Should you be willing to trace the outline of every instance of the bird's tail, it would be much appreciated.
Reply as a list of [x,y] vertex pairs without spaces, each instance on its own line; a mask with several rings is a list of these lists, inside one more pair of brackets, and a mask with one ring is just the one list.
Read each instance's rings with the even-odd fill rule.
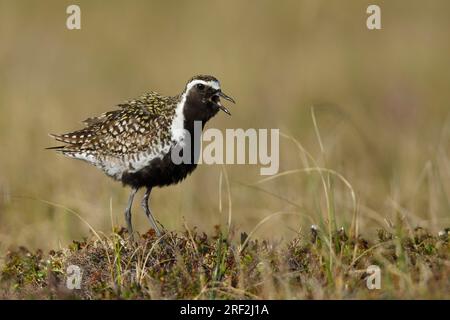
[[65,146],[55,146],[53,147],[47,147],[44,149],[49,150],[61,150],[65,148]]

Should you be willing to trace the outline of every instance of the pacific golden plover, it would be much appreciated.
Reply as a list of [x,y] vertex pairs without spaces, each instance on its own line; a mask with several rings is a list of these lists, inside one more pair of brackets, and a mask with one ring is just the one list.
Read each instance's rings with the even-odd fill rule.
[[[198,75],[189,80],[183,92],[175,97],[163,96],[155,92],[146,93],[138,98],[118,105],[117,109],[83,121],[85,125],[83,129],[62,135],[53,134],[49,135],[66,145],[51,147],[68,157],[83,160],[101,169],[109,176],[132,188],[125,212],[125,218],[129,234],[134,235],[131,220],[131,209],[135,193],[144,186],[146,190],[142,202],[142,207],[157,235],[161,236],[161,232],[152,214],[148,204],[151,191],[153,187],[162,187],[180,182],[196,168],[198,153],[194,149],[195,141],[188,141],[187,136],[194,137],[194,122],[200,122],[202,130],[207,121],[217,114],[220,109],[230,115],[228,109],[221,104],[220,97],[234,103],[233,99],[222,92],[219,81],[214,76]],[[174,163],[171,154],[176,147],[181,154],[188,152],[191,156],[191,161],[179,163]]]

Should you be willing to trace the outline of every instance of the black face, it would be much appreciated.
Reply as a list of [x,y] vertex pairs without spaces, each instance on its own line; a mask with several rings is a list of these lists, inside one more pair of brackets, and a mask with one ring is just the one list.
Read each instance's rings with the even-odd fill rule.
[[215,81],[211,84],[205,81],[198,81],[194,80],[189,83],[187,89],[188,90],[186,100],[186,111],[193,120],[207,121],[215,115],[221,110],[230,115],[230,113],[227,108],[222,105],[221,98],[223,98],[234,103],[234,100],[230,97],[221,92],[221,91],[218,87],[218,82]]

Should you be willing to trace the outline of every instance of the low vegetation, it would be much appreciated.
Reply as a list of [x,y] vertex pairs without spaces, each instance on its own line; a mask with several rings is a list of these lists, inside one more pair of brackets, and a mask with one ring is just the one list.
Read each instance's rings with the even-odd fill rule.
[[[291,241],[270,242],[253,238],[244,233],[239,235],[235,232],[222,232],[218,226],[214,235],[210,236],[196,230],[186,230],[181,233],[167,233],[158,240],[152,230],[131,242],[125,229],[118,230],[107,237],[94,232],[89,238],[79,242],[75,241],[66,248],[46,254],[39,250],[32,252],[23,247],[8,253],[0,273],[1,298],[86,299],[304,299],[331,298],[343,299],[362,298],[386,298],[390,299],[417,298],[449,298],[450,291],[449,228],[435,235],[422,228],[411,230],[401,227],[379,230],[377,239],[369,241],[359,236],[351,236],[342,228],[334,232],[331,241],[325,232],[314,226],[307,232],[301,232]],[[367,286],[367,267],[374,264],[380,268],[381,288],[369,290]],[[66,274],[70,265],[78,266],[82,273],[79,289],[68,289],[77,285],[72,274]]]

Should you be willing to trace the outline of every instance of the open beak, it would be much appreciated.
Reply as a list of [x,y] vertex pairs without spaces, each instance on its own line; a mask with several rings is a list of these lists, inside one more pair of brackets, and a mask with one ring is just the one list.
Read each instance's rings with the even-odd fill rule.
[[235,100],[229,96],[225,94],[221,91],[219,91],[218,95],[226,100],[227,100],[235,104]]
[[[233,103],[235,103],[235,100],[229,96],[225,94],[221,91],[220,91],[216,94],[220,97],[224,99]],[[226,113],[231,116],[231,114],[229,110],[224,106],[221,103],[219,99],[216,104],[218,105],[220,109]]]

